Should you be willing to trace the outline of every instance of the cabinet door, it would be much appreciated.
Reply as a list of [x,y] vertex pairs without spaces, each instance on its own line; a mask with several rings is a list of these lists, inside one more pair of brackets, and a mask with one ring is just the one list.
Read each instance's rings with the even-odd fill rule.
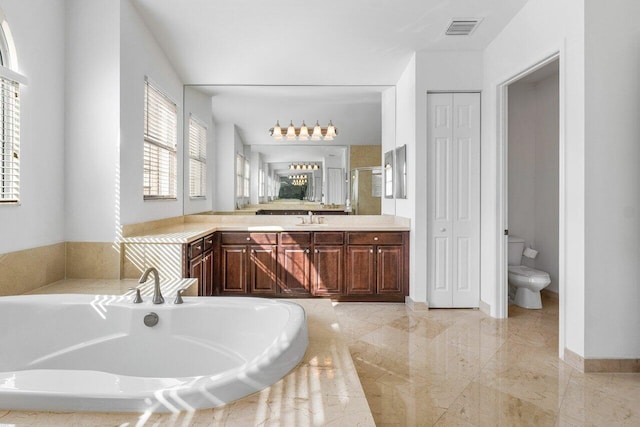
[[349,245],[347,248],[346,271],[346,291],[347,295],[365,295],[374,294],[376,289],[376,276],[374,268],[374,261],[375,257],[373,245]]
[[397,294],[402,292],[403,286],[404,269],[403,262],[403,246],[377,246],[377,253],[376,267],[377,271],[377,294],[384,294],[392,293]]
[[311,270],[313,295],[333,295],[340,294],[342,290],[343,275],[344,253],[343,246],[317,245],[314,250],[313,263]]
[[210,251],[204,255],[203,260],[203,269],[202,280],[200,290],[200,295],[207,296],[213,296],[213,286],[214,278],[213,280],[214,264],[214,251]]
[[270,245],[255,245],[250,247],[250,256],[249,260],[250,276],[250,289],[252,294],[276,294],[276,275],[277,267],[276,246]]
[[280,269],[279,280],[279,293],[291,294],[310,295],[310,250],[309,246],[293,245],[280,245],[279,250],[278,261]]
[[246,246],[226,245],[221,245],[221,294],[243,294],[248,292],[247,285],[247,261]]
[[203,273],[203,260],[202,256],[197,256],[189,261],[189,277],[198,279],[198,295],[203,295],[203,288],[204,284]]

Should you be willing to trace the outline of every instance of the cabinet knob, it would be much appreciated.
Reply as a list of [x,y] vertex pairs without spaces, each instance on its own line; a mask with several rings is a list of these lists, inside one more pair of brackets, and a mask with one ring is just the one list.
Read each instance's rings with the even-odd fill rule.
[[246,240],[249,241],[252,239],[250,237],[246,237]]
[[316,253],[319,253],[319,251],[320,250],[316,249],[315,248],[314,253],[318,254]]
[[246,249],[244,249],[243,248],[242,253],[246,253]]
[[379,248],[378,251],[379,254],[382,253],[382,249]]
[[197,250],[201,250],[202,246],[200,245],[199,244],[196,248]]
[[379,239],[380,238],[376,236],[375,238],[374,236],[374,241],[378,241]]
[[208,244],[212,244],[213,242],[213,240],[211,239],[209,240],[207,240],[206,243]]
[[369,249],[371,250],[368,252],[373,253],[373,249]]
[[307,249],[306,248],[305,253],[309,254],[307,253],[310,253],[310,251],[311,250]]
[[257,252],[255,251],[257,250],[253,249],[250,251],[255,254]]

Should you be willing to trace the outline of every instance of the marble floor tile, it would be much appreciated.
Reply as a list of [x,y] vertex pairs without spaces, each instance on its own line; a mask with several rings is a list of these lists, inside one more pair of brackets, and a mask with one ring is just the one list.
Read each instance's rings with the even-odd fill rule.
[[491,318],[477,310],[452,310],[404,311],[394,305],[387,308],[378,304],[338,304],[334,307],[376,423],[383,426],[585,426],[640,425],[640,374],[582,374],[558,358],[558,299],[543,293],[543,310],[529,310],[510,305],[508,319],[502,320]]

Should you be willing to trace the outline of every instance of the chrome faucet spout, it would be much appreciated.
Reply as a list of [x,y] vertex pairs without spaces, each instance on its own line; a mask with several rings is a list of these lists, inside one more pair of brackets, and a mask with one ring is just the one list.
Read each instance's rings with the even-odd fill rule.
[[152,300],[153,304],[160,304],[164,303],[164,299],[161,293],[160,286],[159,274],[157,268],[151,267],[145,270],[139,281],[140,285],[146,282],[148,278],[149,274],[153,273],[154,277],[154,292]]
[[308,220],[309,224],[313,224],[313,213],[312,211],[308,211]]

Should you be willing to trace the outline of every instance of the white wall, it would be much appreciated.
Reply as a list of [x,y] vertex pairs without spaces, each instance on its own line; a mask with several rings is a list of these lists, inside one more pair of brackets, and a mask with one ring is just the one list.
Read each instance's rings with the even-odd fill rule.
[[214,144],[214,129],[211,111],[211,97],[201,92],[196,87],[185,87],[184,94],[184,132],[183,141],[185,141],[185,150],[183,170],[189,172],[189,158],[188,154],[189,134],[189,122],[191,115],[206,126],[207,130],[207,160],[206,183],[206,198],[191,199],[189,196],[189,179],[184,179],[184,186],[183,190],[184,198],[184,214],[187,215],[212,210],[214,201],[215,169],[214,167],[216,154]]
[[565,206],[560,205],[561,215],[560,225],[565,224],[564,231],[561,235],[566,243],[564,250],[561,244],[560,258],[565,258],[564,278],[566,285],[564,295],[561,288],[560,335],[566,347],[580,355],[584,355],[584,240],[585,224],[583,211],[584,199],[584,0],[530,0],[485,50],[483,56],[483,68],[481,182],[482,199],[481,204],[481,300],[491,306],[491,315],[497,315],[497,244],[505,224],[498,224],[497,193],[497,108],[496,97],[498,85],[556,52],[561,52],[560,71],[560,105],[564,123],[561,127],[561,148],[560,161],[564,163],[564,175],[560,175],[561,199],[564,193]]
[[231,123],[215,123],[215,129],[214,139],[215,155],[214,161],[215,167],[215,201],[213,210],[220,211],[231,211],[235,209],[235,155],[236,151],[235,146],[235,126]]
[[535,83],[519,82],[509,86],[509,95],[508,174],[508,227],[511,234],[524,238],[527,244],[540,252],[534,261],[523,257],[523,264],[548,272],[551,278],[551,283],[547,289],[558,293],[558,189],[559,115],[558,76],[555,74]]
[[[407,143],[408,181],[408,200],[396,200],[396,215],[412,218],[411,253],[411,296],[417,301],[427,301],[427,295],[427,171],[426,167],[427,161],[427,91],[479,91],[482,86],[482,53],[477,51],[421,51],[416,53],[416,81],[414,91],[414,143]],[[400,116],[402,109],[398,108],[398,132],[402,132],[404,126],[401,122]],[[410,137],[397,137],[397,145],[402,145],[404,139],[411,141]]]
[[1,0],[0,7],[5,15],[14,39],[19,65],[18,71],[28,78],[28,84],[20,88],[21,108],[21,205],[0,205],[0,231],[3,237],[0,241],[0,253],[4,253],[56,243],[64,241],[64,113],[65,31],[64,0],[7,1]]
[[[183,85],[180,78],[144,23],[130,0],[121,0],[121,40],[120,132],[121,140],[120,165],[121,219],[122,225],[182,215],[183,211],[183,119]],[[177,194],[177,200],[167,201],[143,201],[143,133],[144,83],[145,75],[176,103],[178,111]]]
[[232,123],[215,123],[215,175],[216,179],[215,194],[215,203],[213,209],[217,211],[233,211],[236,207],[236,202],[245,203],[244,199],[236,200],[236,171],[235,167],[236,163],[236,154],[240,154],[245,155],[245,146],[242,139],[237,131],[236,126]]
[[423,246],[416,221],[418,210],[419,198],[422,197],[422,182],[415,182],[420,178],[416,168],[424,169],[416,158],[418,149],[416,141],[416,55],[413,54],[404,71],[396,84],[396,121],[395,142],[396,146],[407,145],[407,199],[396,199],[394,214],[411,219],[410,244],[410,297],[417,301],[422,302],[426,301],[426,288],[421,278],[423,274],[426,278],[426,268],[424,268],[422,258],[426,261],[426,251],[423,258],[420,250]]
[[[381,158],[384,159],[384,153],[385,153],[396,148],[395,134],[396,130],[396,91],[394,87],[383,90],[381,97],[381,149],[382,153]],[[395,198],[390,198],[382,197],[382,214],[395,215]]]
[[640,25],[637,19],[640,15],[640,2],[633,0],[613,0],[605,2],[585,2],[585,106],[585,183],[586,189],[585,212],[585,266],[584,279],[586,284],[585,305],[585,356],[591,358],[640,358],[640,289],[638,285],[640,274],[640,148]]
[[[117,171],[119,163],[120,99],[120,3],[107,0],[86,1],[82,0],[68,0],[67,5],[66,36],[65,125],[66,131],[65,154],[65,239],[69,241],[91,241],[104,242],[115,241],[119,227],[119,203],[117,191]],[[44,183],[49,177],[43,177]]]

